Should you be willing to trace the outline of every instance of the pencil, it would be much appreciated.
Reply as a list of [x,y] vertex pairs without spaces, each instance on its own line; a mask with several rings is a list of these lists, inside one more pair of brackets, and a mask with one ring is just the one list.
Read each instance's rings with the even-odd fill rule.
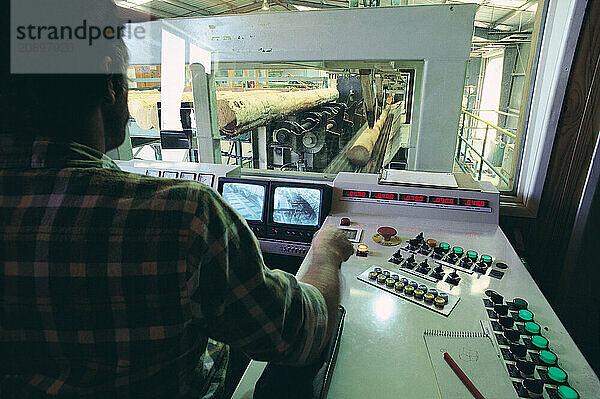
[[485,399],[481,393],[477,389],[469,379],[455,362],[449,354],[446,351],[444,354],[444,358],[450,367],[455,373],[473,396],[477,399]]

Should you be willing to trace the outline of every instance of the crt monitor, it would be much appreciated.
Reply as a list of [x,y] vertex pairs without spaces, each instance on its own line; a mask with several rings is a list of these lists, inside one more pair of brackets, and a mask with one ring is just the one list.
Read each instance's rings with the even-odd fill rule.
[[331,206],[331,187],[324,184],[311,184],[271,181],[270,194],[269,215],[268,222],[270,229],[275,228],[279,234],[288,235],[296,235],[300,234],[300,237],[311,238],[313,233],[320,228],[324,220],[328,214]]
[[[237,211],[248,223],[251,227],[256,227],[265,223],[265,211],[267,203],[268,189],[269,185],[268,182],[259,181],[248,179],[226,178],[220,177],[218,185],[218,191],[229,205]],[[255,233],[260,233],[257,229],[253,228]]]

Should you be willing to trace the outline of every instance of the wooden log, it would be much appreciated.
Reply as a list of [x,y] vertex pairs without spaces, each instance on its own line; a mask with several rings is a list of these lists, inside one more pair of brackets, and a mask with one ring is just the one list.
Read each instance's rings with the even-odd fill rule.
[[375,123],[373,127],[365,129],[356,140],[351,148],[348,150],[347,155],[348,160],[352,163],[359,166],[363,166],[367,164],[371,157],[373,149],[387,117],[388,110],[386,107],[382,112],[380,118]]
[[312,108],[337,99],[340,93],[334,88],[319,89],[287,92],[263,92],[253,95],[249,93],[239,96],[224,96],[217,101],[218,122],[221,133],[228,135],[234,135],[268,123],[276,119],[292,113]]

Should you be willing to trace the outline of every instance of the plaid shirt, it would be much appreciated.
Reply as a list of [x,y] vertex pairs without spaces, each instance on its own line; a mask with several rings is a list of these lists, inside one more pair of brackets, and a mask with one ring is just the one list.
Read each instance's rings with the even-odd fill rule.
[[298,282],[292,275],[265,267],[257,241],[245,222],[214,190],[192,181],[153,178],[122,172],[107,156],[75,142],[55,142],[41,138],[22,146],[11,138],[0,136],[0,382],[0,397],[152,398],[219,397],[226,368],[228,346],[241,349],[253,358],[284,363],[307,363],[316,357],[325,334],[327,314],[324,298],[315,287]]

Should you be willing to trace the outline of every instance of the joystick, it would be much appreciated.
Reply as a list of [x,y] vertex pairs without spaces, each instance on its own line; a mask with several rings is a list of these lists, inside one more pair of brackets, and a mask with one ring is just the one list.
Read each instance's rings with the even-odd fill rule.
[[437,265],[439,266],[435,267],[431,276],[435,278],[440,280],[443,279],[444,274],[443,269],[441,265]]
[[428,264],[427,260],[424,260],[424,261],[420,263],[418,268],[417,271],[421,273],[426,274],[431,270],[430,266]]
[[456,271],[455,269],[452,273],[450,273],[446,279],[446,282],[453,285],[458,285],[459,281],[460,281],[460,277]]

